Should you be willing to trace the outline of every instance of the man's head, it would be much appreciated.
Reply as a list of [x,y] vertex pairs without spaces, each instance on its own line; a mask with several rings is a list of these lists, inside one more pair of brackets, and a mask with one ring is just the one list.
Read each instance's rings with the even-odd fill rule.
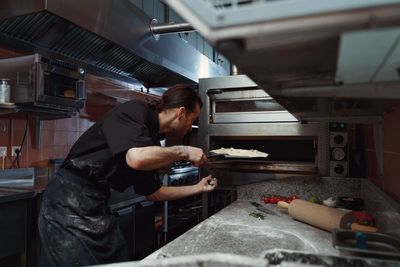
[[170,132],[179,137],[183,137],[186,133],[192,129],[192,125],[194,121],[198,116],[202,105],[202,101],[196,93],[190,86],[182,84],[177,84],[168,89],[163,95],[161,99],[156,106],[158,112],[166,115],[165,118],[168,118],[168,125],[162,125],[166,130],[166,132]]

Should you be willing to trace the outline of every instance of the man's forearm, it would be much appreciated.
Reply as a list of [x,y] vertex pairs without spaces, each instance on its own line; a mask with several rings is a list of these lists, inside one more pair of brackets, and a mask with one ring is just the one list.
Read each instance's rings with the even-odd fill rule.
[[165,187],[167,186],[163,186],[153,194],[147,196],[148,201],[169,201],[197,194],[202,192],[202,187],[198,185],[200,184],[194,184],[196,185],[185,186],[175,187],[171,186]]
[[180,146],[165,147],[155,146],[144,147],[132,148],[127,151],[126,156],[127,165],[134,169],[141,170],[152,170],[157,169],[179,160],[184,159],[187,155],[184,149]]

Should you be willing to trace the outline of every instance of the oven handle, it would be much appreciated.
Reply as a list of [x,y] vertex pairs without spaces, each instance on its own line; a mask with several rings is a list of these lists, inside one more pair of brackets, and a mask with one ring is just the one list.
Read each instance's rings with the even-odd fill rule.
[[214,94],[222,94],[223,92],[223,90],[219,89],[211,89],[207,90],[207,95]]
[[120,217],[127,214],[132,213],[133,209],[133,207],[131,206],[121,209],[112,211],[114,212],[113,213],[116,217]]
[[87,98],[86,89],[86,85],[85,80],[78,80],[75,82],[75,86],[77,90],[77,94],[76,99],[79,100],[86,100]]

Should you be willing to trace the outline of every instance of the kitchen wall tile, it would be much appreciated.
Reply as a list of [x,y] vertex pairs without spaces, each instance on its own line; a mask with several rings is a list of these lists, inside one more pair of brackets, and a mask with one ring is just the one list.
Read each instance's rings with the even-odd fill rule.
[[9,169],[14,159],[14,156],[13,158],[9,156],[5,158],[5,164],[4,169]]
[[54,158],[65,158],[67,155],[69,151],[69,147],[67,146],[54,146]]
[[55,131],[54,134],[54,145],[60,146],[64,145],[68,145],[68,140],[69,132],[67,131]]
[[41,141],[40,139],[41,144],[40,145],[42,149],[45,146],[52,146],[54,145],[54,141],[55,133],[54,131],[44,130],[42,130],[41,133]]
[[[12,146],[21,146],[25,132],[25,128],[23,129],[15,129],[13,130],[12,139],[13,140],[11,144],[8,149],[8,153],[11,157],[12,153]],[[28,141],[26,140],[29,139],[29,129],[26,134],[24,143],[22,149],[20,157],[20,163],[26,163],[28,160],[28,149],[29,149],[27,145]],[[13,159],[15,158],[14,156]]]
[[26,127],[26,120],[19,120],[13,119],[12,121],[12,125],[13,129],[25,129]]
[[59,119],[55,121],[55,130],[58,131],[76,131],[77,129],[77,122],[76,117],[72,117],[72,118]]
[[49,130],[53,131],[55,128],[55,120],[45,120],[41,122],[42,128],[42,130]]
[[77,131],[85,131],[90,128],[92,124],[91,124],[89,120],[85,118],[77,118]]
[[[14,146],[21,145],[24,136],[25,130],[26,129],[14,129],[12,132],[12,140],[11,145]],[[25,139],[26,137],[27,139],[29,135],[29,131],[27,131]]]
[[9,144],[10,140],[10,133],[11,131],[9,125],[10,127],[10,121],[9,119],[5,119],[1,118],[0,121],[0,146],[4,146]]
[[[30,135],[31,138],[27,138],[27,150],[28,162],[31,163],[37,162],[41,160],[41,154],[40,149],[36,149],[35,144],[36,140],[33,139],[35,139],[34,136]],[[42,141],[41,139],[40,141]]]
[[78,133],[76,132],[67,132],[68,134],[68,138],[67,145],[71,147],[76,141],[78,137]]
[[55,158],[54,155],[54,149],[52,146],[51,149],[42,149],[41,152],[41,159],[43,160]]

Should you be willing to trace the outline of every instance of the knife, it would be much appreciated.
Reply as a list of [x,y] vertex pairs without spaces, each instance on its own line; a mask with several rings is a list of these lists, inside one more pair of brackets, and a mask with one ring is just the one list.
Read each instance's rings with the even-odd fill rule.
[[257,210],[261,211],[267,214],[274,215],[276,215],[276,213],[272,211],[260,204],[256,202],[249,202],[254,206],[255,206]]

